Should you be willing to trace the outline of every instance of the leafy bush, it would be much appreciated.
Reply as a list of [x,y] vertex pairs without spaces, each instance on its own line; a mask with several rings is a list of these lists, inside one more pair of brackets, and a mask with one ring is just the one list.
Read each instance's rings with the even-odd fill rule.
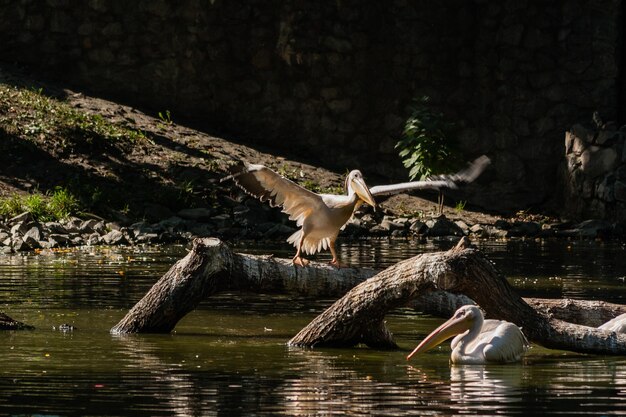
[[451,137],[454,125],[444,119],[443,114],[434,112],[429,106],[429,97],[425,96],[414,100],[410,108],[411,114],[406,121],[401,140],[395,146],[399,151],[399,155],[402,159],[404,166],[409,169],[409,176],[411,180],[423,180],[433,175],[455,172],[461,165],[461,157]]

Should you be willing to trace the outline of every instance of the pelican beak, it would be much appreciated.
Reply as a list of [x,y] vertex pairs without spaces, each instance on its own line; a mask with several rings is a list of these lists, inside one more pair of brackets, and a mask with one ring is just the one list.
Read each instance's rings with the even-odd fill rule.
[[376,203],[367,186],[364,181],[360,178],[356,178],[352,180],[352,186],[356,194],[360,198],[368,204],[375,208],[376,208]]
[[446,340],[454,336],[469,330],[471,326],[472,319],[466,316],[460,317],[461,318],[454,316],[432,332],[407,356],[407,360],[411,359],[411,357],[419,353],[425,352],[437,346]]

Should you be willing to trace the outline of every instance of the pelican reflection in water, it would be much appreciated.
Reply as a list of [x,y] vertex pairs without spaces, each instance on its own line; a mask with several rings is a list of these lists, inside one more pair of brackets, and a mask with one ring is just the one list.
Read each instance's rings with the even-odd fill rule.
[[309,262],[302,257],[302,253],[311,255],[322,250],[330,249],[332,256],[331,265],[339,267],[335,244],[338,234],[359,206],[365,203],[376,208],[375,197],[394,194],[410,190],[425,189],[439,190],[445,188],[456,188],[458,184],[471,182],[481,173],[490,162],[489,158],[482,156],[474,161],[469,167],[455,174],[438,176],[436,180],[416,181],[368,188],[360,171],[356,170],[351,171],[345,181],[346,195],[318,194],[306,189],[262,165],[245,163],[234,166],[231,170],[231,174],[221,180],[231,179],[245,192],[263,201],[268,201],[272,207],[279,206],[301,228],[286,240],[297,248],[293,260],[294,265],[306,266]]
[[451,337],[455,336],[451,343],[452,351],[450,361],[455,364],[507,363],[520,361],[529,346],[529,343],[519,327],[510,322],[497,320],[485,320],[481,311],[477,306],[467,305],[458,309],[452,317],[432,332],[407,356],[407,361],[415,355],[432,349]]

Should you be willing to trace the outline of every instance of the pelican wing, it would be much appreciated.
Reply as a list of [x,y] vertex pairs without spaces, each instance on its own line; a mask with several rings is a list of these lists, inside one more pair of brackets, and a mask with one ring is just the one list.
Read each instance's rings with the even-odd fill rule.
[[484,344],[483,350],[485,361],[502,363],[515,362],[519,360],[528,348],[529,344],[526,338],[519,327],[512,323],[504,321],[494,320],[485,320],[480,335],[470,344]]
[[619,333],[626,333],[626,313],[616,317],[609,321],[598,327],[598,329]]
[[289,214],[291,220],[297,221],[298,226],[301,226],[307,214],[314,210],[321,209],[324,204],[320,196],[279,175],[279,174],[262,165],[245,163],[233,167],[230,175],[221,180],[233,179],[236,185],[250,195],[260,199],[262,201],[268,201],[271,207],[279,206],[283,208],[283,212]]
[[374,197],[399,193],[412,190],[432,189],[437,190],[444,188],[457,188],[459,184],[473,182],[485,169],[490,163],[490,159],[484,155],[475,160],[466,168],[454,174],[434,176],[427,180],[409,182],[387,185],[375,186],[370,188],[370,192]]

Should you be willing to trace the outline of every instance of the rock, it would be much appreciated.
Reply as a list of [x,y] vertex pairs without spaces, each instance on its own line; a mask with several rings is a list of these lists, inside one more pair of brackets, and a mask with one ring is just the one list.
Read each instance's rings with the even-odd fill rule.
[[215,216],[211,217],[211,222],[215,224],[217,228],[226,228],[232,226],[232,221],[230,215],[226,214],[222,214]]
[[35,220],[30,212],[25,212],[9,219],[8,219],[7,223],[10,225],[14,225],[18,223],[29,223]]
[[348,236],[357,237],[363,236],[367,235],[367,230],[365,227],[361,226],[360,222],[350,222],[348,223],[347,223],[342,233]]
[[279,238],[286,237],[294,233],[297,230],[284,224],[277,224],[265,233],[265,237],[270,238]]
[[428,230],[429,230],[428,226],[424,222],[417,220],[412,222],[409,228],[410,231],[415,234],[422,235],[427,234]]
[[240,225],[254,227],[259,224],[269,221],[271,212],[263,206],[240,206],[235,208],[233,212],[235,222]]
[[120,230],[122,227],[119,223],[115,222],[107,222],[105,225],[105,227],[107,231],[116,230]]
[[22,238],[18,237],[17,237],[12,240],[12,249],[17,252],[23,251],[27,251],[31,249],[31,246],[26,243]]
[[504,230],[508,230],[512,227],[510,223],[505,220],[499,219],[494,222],[493,226],[498,229]]
[[100,243],[101,239],[100,235],[98,233],[94,232],[85,239],[85,243],[90,246],[92,246],[96,245]]
[[144,207],[144,218],[151,222],[156,222],[172,217],[174,214],[169,208],[162,205],[156,204],[146,204]]
[[83,234],[90,234],[96,232],[95,228],[99,223],[103,223],[94,219],[90,219],[82,222],[79,227],[79,232]]
[[594,238],[599,237],[605,237],[611,235],[612,231],[612,226],[608,221],[600,220],[593,219],[584,221],[577,225],[576,228],[579,232],[579,235],[582,237]]
[[380,224],[381,225],[378,226],[387,231],[392,232],[396,230],[402,230],[404,229],[404,225],[399,224],[393,221],[387,216],[385,216],[385,217]]
[[128,242],[125,235],[119,230],[112,230],[101,238],[107,244],[112,245],[119,244],[123,244]]
[[11,235],[15,237],[16,236],[22,236],[32,227],[33,223],[31,222],[19,222],[14,225],[10,230]]
[[29,229],[22,237],[23,241],[27,244],[34,249],[42,247],[39,242],[43,239],[43,234],[39,227],[35,226]]
[[81,231],[81,226],[84,222],[80,219],[76,218],[68,218],[63,224],[68,233],[80,233]]
[[618,181],[616,181],[614,185],[613,193],[614,199],[620,202],[626,202],[626,182]]
[[67,234],[68,232],[66,228],[58,222],[47,222],[45,223],[44,224],[44,228],[47,229],[50,234]]
[[9,238],[10,238],[10,236],[7,232],[1,231],[0,232],[0,243],[2,243]]
[[392,231],[391,234],[392,237],[405,237],[407,236],[407,232],[404,228],[402,229],[397,229]]
[[94,232],[98,233],[99,235],[103,235],[107,233],[107,229],[106,225],[104,221],[98,221],[93,227]]
[[201,207],[196,208],[192,208],[180,210],[178,213],[176,213],[177,216],[186,220],[203,221],[210,220],[212,213],[210,209]]
[[611,148],[602,148],[595,146],[591,146],[584,151],[581,155],[581,170],[589,177],[594,178],[610,171],[615,168],[618,160],[618,156],[615,150]]
[[469,227],[463,220],[459,220],[454,222],[463,232],[465,235],[469,234]]
[[196,223],[188,227],[191,234],[195,237],[209,237],[213,235],[215,231],[214,227],[210,224],[202,223]]
[[565,237],[588,238],[594,239],[598,237],[609,237],[612,233],[612,226],[609,222],[602,220],[597,220],[593,219],[591,220],[584,221],[569,229],[559,230],[555,231],[555,235],[559,237]]
[[485,234],[486,236],[496,238],[503,238],[507,236],[508,231],[506,230],[491,226],[485,226],[484,228]]
[[585,141],[581,138],[575,135],[571,132],[566,132],[566,154],[572,153],[577,156],[580,156],[585,149],[586,145]]
[[519,237],[526,236],[530,237],[535,236],[540,233],[541,229],[541,225],[536,222],[516,222],[507,232],[506,237]]
[[453,222],[448,219],[444,216],[439,216],[436,220],[433,225],[429,228],[428,232],[428,236],[464,236],[463,230]]
[[470,232],[479,236],[481,236],[485,231],[482,225],[478,224],[475,224],[471,226],[469,230]]
[[389,229],[384,228],[380,225],[375,225],[369,229],[369,234],[373,236],[380,236],[378,237],[384,236],[388,236],[390,232]]
[[23,237],[26,238],[30,238],[34,239],[38,241],[43,239],[43,232],[41,228],[38,224],[36,224],[28,229],[24,234]]

